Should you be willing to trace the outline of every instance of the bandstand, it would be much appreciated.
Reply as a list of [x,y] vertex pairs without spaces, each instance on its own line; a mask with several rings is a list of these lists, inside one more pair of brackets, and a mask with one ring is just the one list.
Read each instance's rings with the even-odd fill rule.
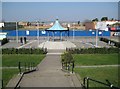
[[[62,27],[59,22],[57,18],[53,26],[48,29],[44,30],[48,32],[48,40],[52,40],[51,39],[52,38],[53,41],[58,40],[62,41],[63,40],[62,35],[63,32],[66,32],[66,34],[69,30]],[[55,32],[60,32],[59,39],[56,39],[55,36]],[[50,32],[52,32],[52,37],[50,38]]]

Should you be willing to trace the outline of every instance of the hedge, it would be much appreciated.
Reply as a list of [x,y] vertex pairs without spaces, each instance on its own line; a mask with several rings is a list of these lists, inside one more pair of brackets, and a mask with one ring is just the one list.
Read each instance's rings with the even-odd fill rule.
[[120,48],[120,42],[116,42],[116,41],[105,38],[101,37],[100,40],[101,41],[108,43],[110,42],[110,44],[115,44],[113,45],[119,48]]
[[80,49],[66,49],[66,51],[71,53],[72,54],[106,54],[115,53],[119,53],[120,51],[120,49],[116,48],[83,48],[85,49],[82,48]]
[[5,38],[1,41],[1,45],[3,45],[9,42],[10,41],[6,38]]
[[47,53],[47,49],[43,49],[33,48],[19,48],[21,49],[13,48],[3,48],[2,50],[2,54],[46,54]]

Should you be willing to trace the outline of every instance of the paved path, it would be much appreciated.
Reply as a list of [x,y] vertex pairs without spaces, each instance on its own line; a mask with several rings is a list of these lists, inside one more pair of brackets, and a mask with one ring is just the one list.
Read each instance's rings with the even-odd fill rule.
[[120,65],[92,65],[90,66],[74,66],[77,68],[91,68],[104,67],[119,67]]
[[72,43],[73,42],[67,41],[61,41],[55,42],[57,41],[53,42],[55,41],[47,41],[42,43],[37,47],[44,48],[46,48],[50,50],[56,49],[57,50],[62,50],[60,49],[65,50],[67,48],[75,48],[77,46]]
[[24,76],[20,84],[21,87],[81,87],[80,83],[78,79],[75,75],[76,74],[72,74],[65,72],[64,73],[61,69],[60,56],[60,54],[47,54],[47,55],[43,61],[38,65],[38,70],[35,72],[27,74]]

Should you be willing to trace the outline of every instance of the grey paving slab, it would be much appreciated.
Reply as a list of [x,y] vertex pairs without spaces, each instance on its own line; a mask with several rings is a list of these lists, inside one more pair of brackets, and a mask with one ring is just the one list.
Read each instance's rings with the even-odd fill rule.
[[18,43],[14,41],[7,43],[6,44],[1,47],[3,48],[16,48],[22,45],[21,43]]
[[71,76],[74,76],[69,74],[69,73],[64,72],[61,70],[60,55],[47,55],[43,61],[38,65],[38,70],[35,72],[25,75],[22,80],[20,84],[21,87],[75,87],[75,84],[75,83],[79,83],[80,84],[76,84],[78,86],[76,87],[81,87],[81,84],[80,83],[79,80],[73,81],[72,77],[73,78],[75,78]]

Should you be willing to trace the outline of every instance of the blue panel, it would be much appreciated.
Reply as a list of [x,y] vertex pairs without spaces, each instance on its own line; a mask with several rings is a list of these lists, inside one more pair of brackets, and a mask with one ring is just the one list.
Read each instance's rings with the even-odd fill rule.
[[[76,30],[73,32],[73,30],[68,31],[70,32],[66,31],[64,31],[62,32],[62,36],[74,36],[72,35],[77,36],[96,36],[96,31],[95,30],[91,31],[87,30],[82,31]],[[37,30],[29,30],[29,35],[26,34],[26,30],[18,30],[18,36],[37,36]],[[53,32],[49,31],[50,32],[46,31],[39,31],[39,36],[48,36],[48,32],[50,36],[53,36]],[[98,32],[98,36],[110,36],[110,31],[103,31],[99,30]],[[4,30],[1,32],[7,32],[8,33],[7,36],[16,36],[16,30]],[[59,31],[55,31],[54,34],[56,36],[60,36],[60,32]]]

